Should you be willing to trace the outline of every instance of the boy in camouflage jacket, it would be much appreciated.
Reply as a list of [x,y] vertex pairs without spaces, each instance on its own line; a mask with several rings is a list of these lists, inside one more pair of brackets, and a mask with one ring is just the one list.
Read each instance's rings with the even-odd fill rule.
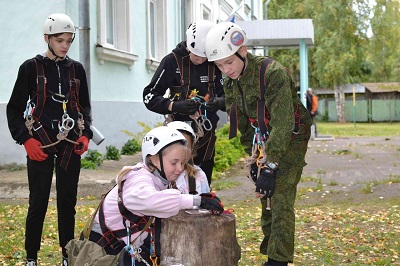
[[[296,196],[297,186],[300,180],[305,161],[305,156],[310,135],[311,118],[307,110],[300,101],[292,79],[286,68],[279,63],[269,58],[269,63],[264,73],[264,78],[260,80],[260,69],[266,57],[255,56],[247,52],[247,37],[239,26],[230,22],[224,22],[214,26],[209,32],[206,39],[206,54],[209,61],[214,61],[220,70],[227,76],[224,82],[224,88],[226,103],[226,109],[230,114],[231,131],[233,137],[237,128],[241,134],[240,140],[245,147],[245,151],[253,157],[258,152],[259,160],[253,163],[250,174],[256,185],[256,197],[261,198],[262,208],[261,226],[264,234],[260,249],[261,254],[268,254],[268,261],[263,265],[276,266],[288,265],[294,258],[294,244],[295,222],[294,204]],[[257,115],[259,100],[265,100],[265,106],[261,107],[267,119],[258,119]],[[267,132],[261,135],[261,139],[257,138],[261,122],[266,126]],[[260,98],[261,80],[265,85],[265,94]],[[257,145],[261,150],[254,149]]]

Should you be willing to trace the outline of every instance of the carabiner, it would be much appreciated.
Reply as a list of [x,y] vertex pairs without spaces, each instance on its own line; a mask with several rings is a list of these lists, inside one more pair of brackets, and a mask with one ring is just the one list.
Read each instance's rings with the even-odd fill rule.
[[[202,126],[206,131],[210,131],[212,129],[212,125],[211,121],[207,118],[202,117],[202,121],[201,124]],[[208,123],[208,127],[207,125]]]

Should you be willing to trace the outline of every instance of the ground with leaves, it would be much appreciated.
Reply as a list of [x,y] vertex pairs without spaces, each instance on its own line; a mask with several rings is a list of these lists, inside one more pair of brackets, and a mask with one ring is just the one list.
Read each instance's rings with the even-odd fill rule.
[[[399,221],[400,215],[400,138],[368,137],[370,138],[343,138],[332,141],[311,141],[306,158],[308,164],[304,169],[303,176],[299,186],[296,207],[296,224],[295,265],[400,265]],[[259,202],[253,195],[254,186],[246,177],[246,170],[242,161],[229,170],[220,182],[230,183],[236,186],[216,192],[227,207],[235,211],[237,227],[237,238],[242,250],[242,258],[238,265],[260,265],[267,258],[259,254],[258,250],[262,237],[259,225],[259,218],[261,211]],[[0,235],[0,265],[22,265],[24,253],[23,244],[24,221],[27,207],[27,199],[15,198],[16,195],[27,195],[24,187],[25,171],[9,172],[0,170],[0,185],[2,189],[0,203],[0,224],[3,234]],[[82,175],[79,205],[77,209],[77,235],[82,228],[87,218],[98,202],[98,196],[108,189],[121,166],[136,161],[137,157],[124,157],[118,162],[105,162],[99,170],[83,170]],[[40,257],[41,265],[56,265],[59,261],[59,253],[55,205],[51,203],[46,220]]]

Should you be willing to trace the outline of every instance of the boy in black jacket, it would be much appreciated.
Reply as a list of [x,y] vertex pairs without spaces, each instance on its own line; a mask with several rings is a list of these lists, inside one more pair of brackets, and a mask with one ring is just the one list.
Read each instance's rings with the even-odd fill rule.
[[64,266],[68,264],[65,246],[69,240],[74,239],[75,215],[75,208],[77,197],[77,189],[81,165],[81,156],[88,148],[89,141],[92,137],[89,93],[87,83],[86,74],[82,64],[68,57],[67,53],[75,37],[75,27],[70,17],[64,14],[52,14],[46,20],[43,27],[44,40],[47,44],[48,48],[45,52],[25,61],[20,67],[11,97],[7,105],[7,113],[8,125],[12,136],[18,144],[23,144],[27,153],[27,166],[29,186],[29,207],[26,221],[25,244],[27,254],[25,266],[37,266],[37,254],[40,249],[42,231],[49,198],[54,168],[56,177],[59,242],[62,249]]
[[[196,145],[197,149],[197,156],[195,153],[194,164],[199,165],[206,175],[209,183],[211,183],[212,171],[214,165],[215,145],[216,138],[215,131],[219,118],[216,111],[225,109],[225,102],[222,81],[222,75],[219,69],[215,67],[214,63],[208,62],[205,53],[205,39],[209,29],[215,24],[206,20],[201,20],[193,23],[189,26],[186,33],[187,39],[177,45],[175,49],[169,54],[163,58],[149,85],[144,88],[143,95],[143,101],[147,108],[152,111],[161,114],[168,115],[167,123],[172,120],[189,122],[191,124],[198,137]],[[163,97],[169,88],[169,98]]]

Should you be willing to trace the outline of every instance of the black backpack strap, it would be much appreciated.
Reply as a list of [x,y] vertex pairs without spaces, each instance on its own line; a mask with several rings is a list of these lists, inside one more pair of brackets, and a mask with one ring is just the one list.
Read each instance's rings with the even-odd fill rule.
[[37,76],[36,79],[37,86],[36,95],[36,104],[34,112],[37,119],[41,119],[40,118],[44,109],[44,107],[46,100],[47,95],[46,94],[47,90],[46,89],[47,80],[44,73],[44,69],[43,64],[35,59],[33,59],[35,63],[36,67]]
[[264,138],[268,136],[268,132],[267,125],[269,121],[270,118],[267,109],[266,111],[265,100],[265,95],[266,91],[264,79],[265,75],[265,73],[268,67],[274,60],[270,57],[266,57],[261,66],[260,71],[260,99],[257,104],[257,115],[258,125],[260,129],[261,134]]
[[[49,145],[52,143],[46,132],[40,122],[40,118],[42,114],[46,100],[47,95],[46,94],[47,90],[46,89],[47,80],[45,76],[43,64],[37,60],[33,59],[35,63],[36,67],[37,75],[36,80],[37,84],[36,97],[36,101],[35,108],[33,114],[27,117],[27,119],[33,119],[33,129],[37,134],[40,139],[41,143],[45,146]],[[57,149],[53,146],[48,146],[50,147],[46,148],[49,153],[56,153]]]
[[198,193],[196,189],[196,182],[195,177],[191,176],[188,176],[189,192],[189,194],[195,195],[199,194]]
[[68,96],[70,102],[71,108],[73,111],[78,113],[80,112],[79,101],[79,96],[80,80],[75,78],[75,65],[73,60],[71,59],[70,59],[72,62],[70,69],[69,77],[70,81],[69,84],[70,82],[69,94],[69,98]]
[[212,62],[208,62],[208,91],[210,98],[216,97],[215,90],[215,82],[214,78],[215,74],[215,64]]
[[190,57],[189,55],[185,56],[180,56],[175,53],[172,54],[176,57],[175,58],[180,72],[181,81],[181,85],[180,96],[179,100],[186,100],[189,94],[190,88]]

